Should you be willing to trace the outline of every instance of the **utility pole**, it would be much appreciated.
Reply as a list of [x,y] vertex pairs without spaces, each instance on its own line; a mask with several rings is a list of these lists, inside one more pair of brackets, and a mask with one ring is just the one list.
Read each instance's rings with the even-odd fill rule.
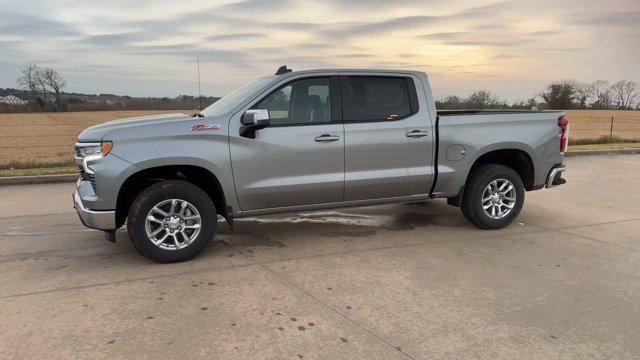
[[197,53],[197,67],[198,87],[198,110],[202,110],[201,100],[202,100],[201,90],[200,73],[199,57],[199,53]]

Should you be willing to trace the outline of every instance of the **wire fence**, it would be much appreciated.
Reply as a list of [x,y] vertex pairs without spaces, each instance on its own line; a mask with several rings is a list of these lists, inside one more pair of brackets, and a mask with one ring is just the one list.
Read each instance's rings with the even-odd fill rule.
[[[73,166],[74,143],[78,134],[85,128],[94,124],[84,119],[80,121],[44,122],[19,123],[15,121],[5,121],[0,117],[0,168],[18,168],[65,165]],[[640,142],[640,112],[632,112],[632,115],[616,116],[582,116],[569,113],[570,123],[570,142],[574,144],[584,143],[627,142],[636,141]]]

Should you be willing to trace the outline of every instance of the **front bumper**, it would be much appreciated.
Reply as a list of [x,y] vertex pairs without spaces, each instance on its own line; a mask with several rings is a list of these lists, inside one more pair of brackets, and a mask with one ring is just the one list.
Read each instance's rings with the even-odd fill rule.
[[73,195],[74,206],[82,223],[87,227],[105,231],[112,231],[116,229],[115,220],[115,211],[95,211],[85,208],[79,195],[77,189]]
[[562,164],[557,164],[551,169],[547,177],[545,188],[551,188],[560,185],[565,184],[566,180],[562,178],[562,173],[567,169],[566,165]]

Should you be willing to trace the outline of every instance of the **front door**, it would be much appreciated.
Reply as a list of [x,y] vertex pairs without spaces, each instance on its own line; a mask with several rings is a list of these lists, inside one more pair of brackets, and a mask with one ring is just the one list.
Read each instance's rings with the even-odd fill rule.
[[[230,136],[231,157],[235,184],[239,203],[242,211],[266,209],[304,205],[341,202],[344,197],[344,136],[342,123],[332,121],[332,91],[332,80],[329,76],[297,79],[283,85],[268,94],[254,105],[252,109],[267,109],[270,113],[271,125],[256,132],[255,139],[234,136]],[[333,83],[338,84],[337,78],[333,78]]]
[[[433,180],[432,152],[434,136],[427,106],[424,100],[424,91],[417,91],[416,85],[421,83],[412,77],[366,76],[342,76],[340,79],[342,86],[343,117],[345,129],[345,201],[377,199],[423,195],[428,194]],[[418,95],[423,99],[421,104]]]

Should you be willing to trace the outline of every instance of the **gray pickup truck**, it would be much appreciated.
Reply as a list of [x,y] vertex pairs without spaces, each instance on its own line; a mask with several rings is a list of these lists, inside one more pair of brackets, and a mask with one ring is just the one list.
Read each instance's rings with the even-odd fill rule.
[[423,72],[392,70],[314,70],[293,72],[284,65],[275,75],[261,78],[236,90],[195,115],[176,114],[133,118],[105,123],[85,129],[77,138],[75,158],[81,173],[74,195],[74,205],[84,225],[105,231],[108,240],[115,241],[115,230],[126,224],[131,241],[143,255],[160,263],[190,259],[199,253],[213,238],[219,214],[233,227],[234,218],[276,213],[391,203],[416,202],[445,197],[449,204],[459,207],[468,221],[483,229],[499,229],[511,224],[522,209],[525,192],[563,184],[563,155],[568,141],[568,120],[562,112],[521,111],[436,111],[427,75]]

